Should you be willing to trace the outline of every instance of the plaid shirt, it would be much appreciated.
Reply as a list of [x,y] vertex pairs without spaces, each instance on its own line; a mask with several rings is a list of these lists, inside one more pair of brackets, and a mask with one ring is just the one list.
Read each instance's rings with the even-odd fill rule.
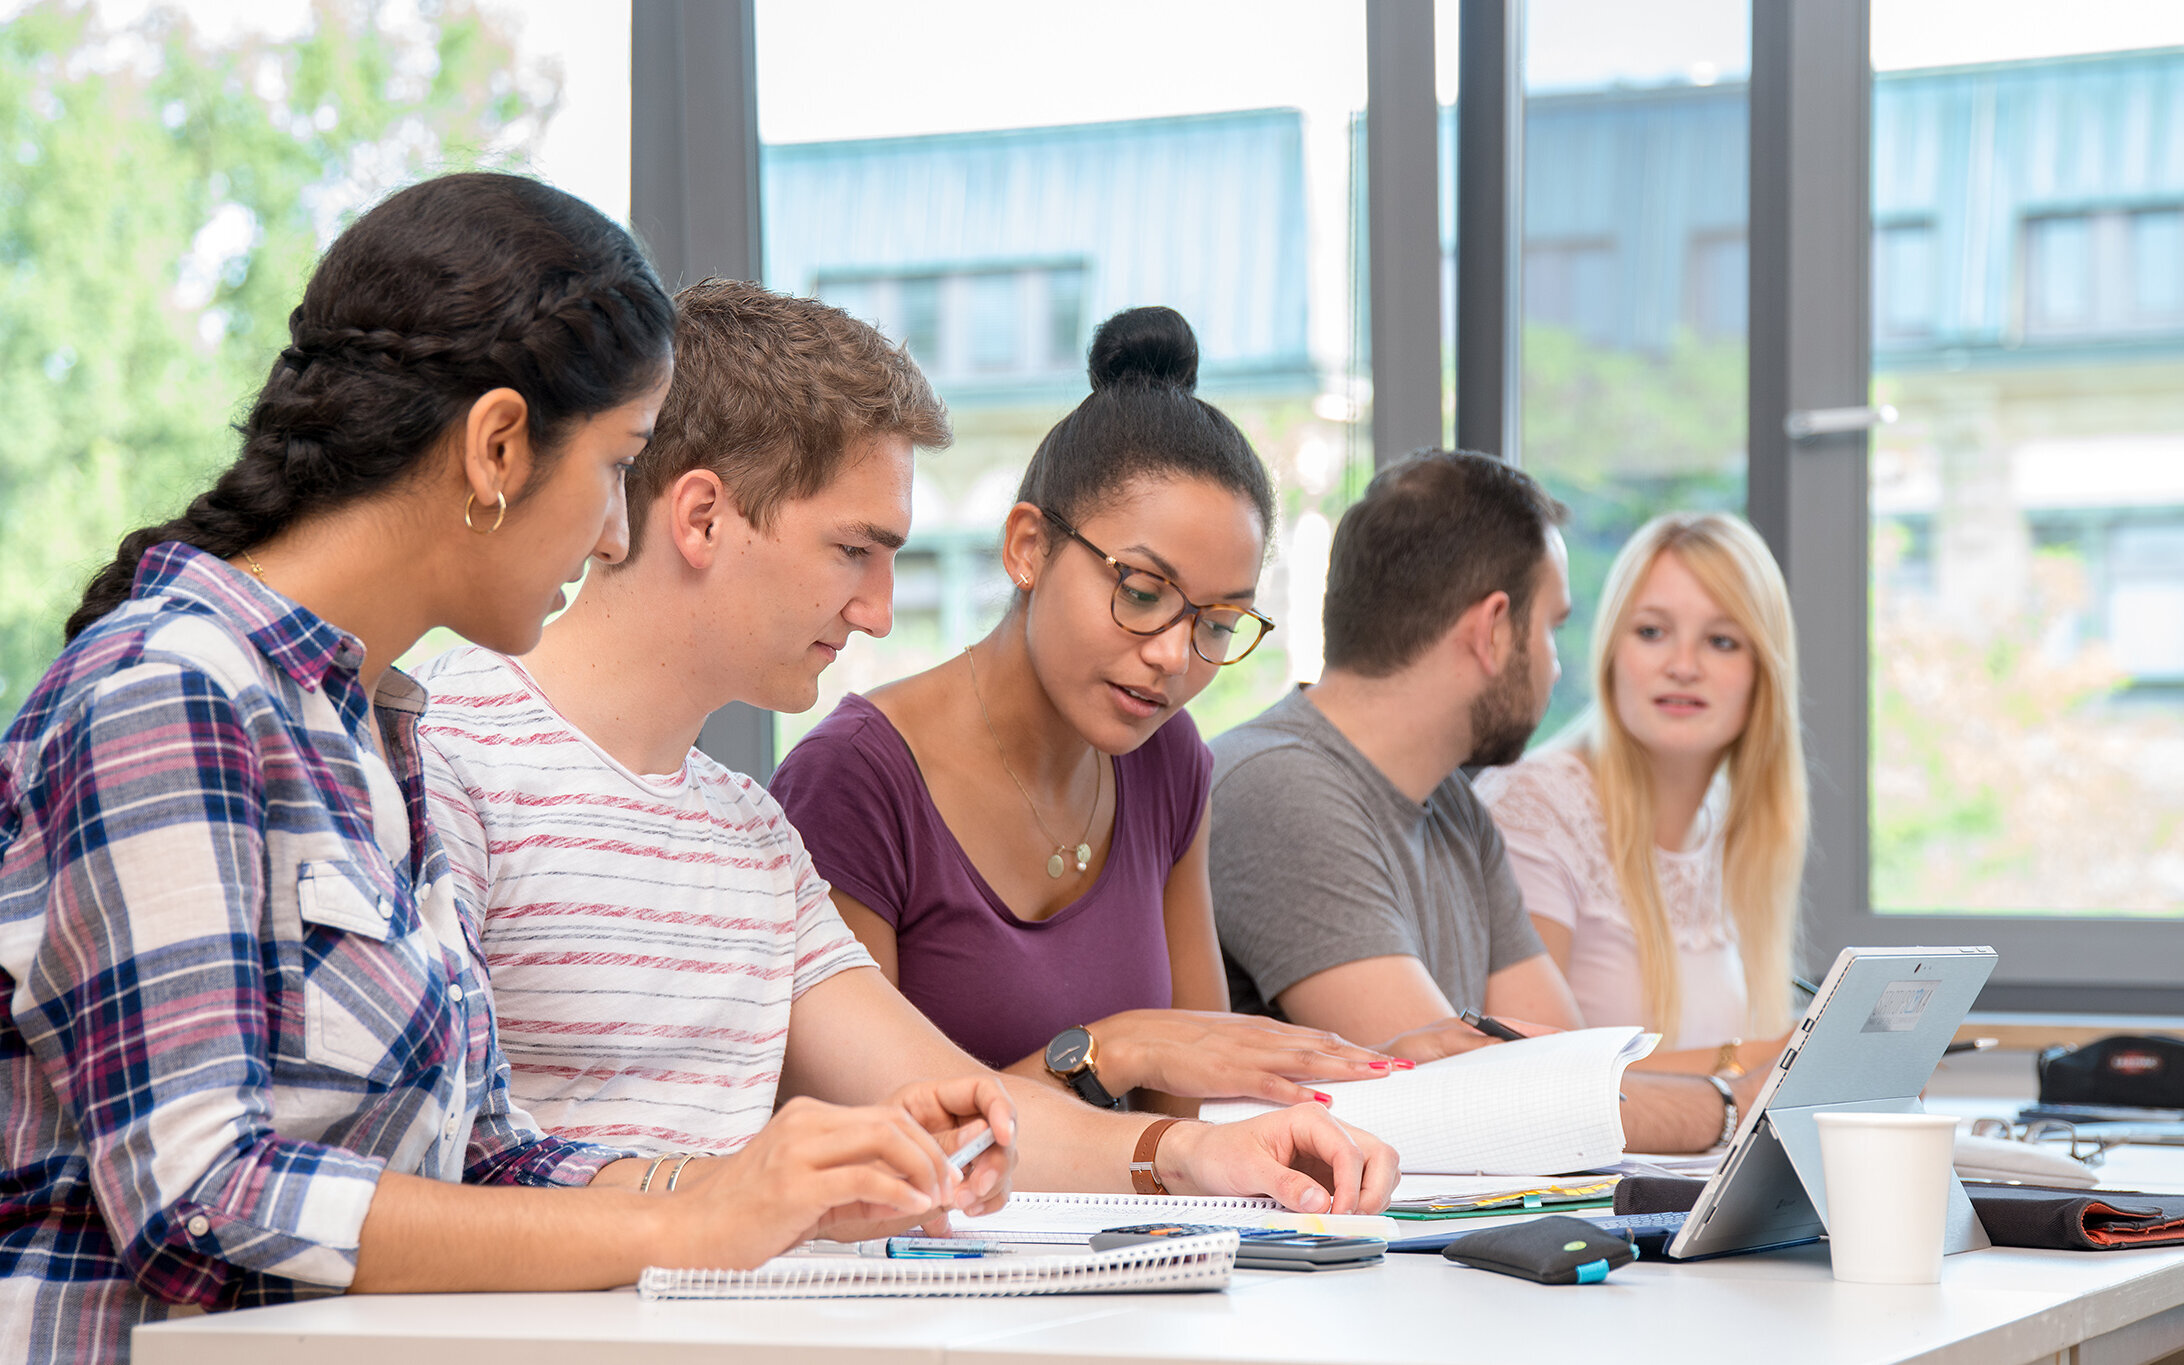
[[[210,555],[170,542],[144,556],[129,602],[82,634],[47,673],[0,744],[0,1063],[0,1361],[122,1358],[130,1326],[185,1305],[219,1309],[338,1292],[352,1280],[360,1229],[382,1169],[482,1183],[581,1184],[620,1152],[544,1137],[511,1102],[475,941],[456,905],[447,858],[428,827],[415,733],[424,690],[392,669],[369,700],[359,686],[360,642]],[[410,866],[392,867],[376,841],[363,767],[374,703],[410,825]]]

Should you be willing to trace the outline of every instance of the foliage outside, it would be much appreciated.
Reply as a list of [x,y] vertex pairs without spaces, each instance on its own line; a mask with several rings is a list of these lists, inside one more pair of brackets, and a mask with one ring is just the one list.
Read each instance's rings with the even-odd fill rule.
[[60,647],[60,626],[87,580],[130,529],[172,516],[234,457],[232,427],[263,380],[317,253],[360,207],[428,173],[517,162],[555,108],[557,82],[519,83],[510,41],[465,0],[456,0],[395,31],[368,5],[316,0],[310,33],[294,41],[205,42],[180,16],[157,10],[126,26],[103,27],[92,9],[42,0],[0,28],[0,413],[0,716],[12,716]]
[[1589,657],[1600,593],[1611,561],[1631,535],[1649,518],[1670,510],[1742,512],[1745,504],[1745,349],[1741,341],[1704,340],[1684,334],[1661,354],[1605,349],[1567,329],[1529,323],[1524,330],[1523,433],[1525,467],[1572,510],[1564,535],[1569,553],[1573,614],[1557,638],[1564,674],[1534,742],[1547,741],[1583,712],[1592,699]]
[[2098,640],[2057,648],[2090,604],[2084,564],[2069,551],[2044,551],[2033,560],[2030,596],[2016,615],[1976,634],[1944,618],[1931,601],[1892,586],[1908,539],[1902,527],[1884,521],[1875,527],[1872,628],[1871,893],[1876,910],[1919,913],[2172,915],[2184,893],[2184,776],[2184,727],[2171,706],[2135,701],[2124,694],[2130,680]]

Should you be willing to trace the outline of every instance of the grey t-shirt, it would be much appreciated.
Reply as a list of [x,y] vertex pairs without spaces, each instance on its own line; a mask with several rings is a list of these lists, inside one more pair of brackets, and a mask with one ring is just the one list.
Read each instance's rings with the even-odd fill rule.
[[1215,763],[1211,797],[1211,879],[1217,923],[1234,1010],[1275,1015],[1274,1000],[1293,984],[1328,968],[1364,958],[1402,954],[1417,956],[1456,1009],[1483,1008],[1487,976],[1545,951],[1527,916],[1498,831],[1462,773],[1452,774],[1422,806],[1406,797],[1299,689],[1256,718],[1212,740]]

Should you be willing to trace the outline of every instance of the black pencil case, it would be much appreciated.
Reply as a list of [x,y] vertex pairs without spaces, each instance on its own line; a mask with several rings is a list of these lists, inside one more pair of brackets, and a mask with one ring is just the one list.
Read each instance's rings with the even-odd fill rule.
[[1546,1284],[1595,1283],[1605,1279],[1609,1271],[1635,1260],[1635,1250],[1629,1242],[1583,1219],[1552,1214],[1522,1224],[1471,1233],[1450,1243],[1441,1254],[1450,1261]]

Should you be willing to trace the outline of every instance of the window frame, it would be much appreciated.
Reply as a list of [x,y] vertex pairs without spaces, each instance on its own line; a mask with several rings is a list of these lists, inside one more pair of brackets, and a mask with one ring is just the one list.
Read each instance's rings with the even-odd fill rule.
[[1870,897],[1869,440],[1863,431],[1791,442],[1782,424],[1794,409],[1864,406],[1871,401],[1872,103],[1868,4],[1828,0],[1752,0],[1750,515],[1783,562],[1799,627],[1808,760],[1812,770],[1812,852],[1805,885],[1804,962],[1817,969],[1844,946],[1985,943],[1998,950],[1999,966],[1979,1002],[1982,1010],[2184,1015],[2184,937],[2168,919],[2084,916],[1911,915],[1875,913]]
[[[1792,410],[1867,405],[1872,381],[1871,62],[1865,0],[1751,0],[1747,513],[1783,563],[1799,625],[1814,832],[1805,890],[1805,966],[1821,967],[1842,945],[1989,942],[2002,956],[1982,1008],[2184,1015],[2184,935],[2167,919],[1876,915],[1869,899],[1869,441],[1863,431],[1791,442],[1782,424]],[[671,284],[718,274],[761,279],[753,0],[633,0],[633,219]],[[1368,74],[1363,203],[1375,459],[1383,463],[1448,435],[1441,378],[1444,290],[1394,288],[1395,280],[1443,279],[1438,216],[1442,156],[1434,80],[1434,0],[1376,0],[1366,9]],[[1522,312],[1523,0],[1458,0],[1461,100],[1457,120],[1454,441],[1521,459],[1518,393]],[[700,747],[761,780],[773,769],[771,716],[738,706],[709,721]]]

